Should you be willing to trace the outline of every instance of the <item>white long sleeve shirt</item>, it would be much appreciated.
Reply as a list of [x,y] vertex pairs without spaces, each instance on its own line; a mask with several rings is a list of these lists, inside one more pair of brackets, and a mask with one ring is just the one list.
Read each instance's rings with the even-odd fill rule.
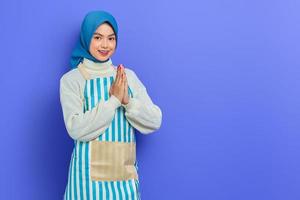
[[111,59],[104,63],[96,63],[88,59],[84,58],[83,63],[79,65],[79,67],[71,70],[63,75],[60,80],[60,100],[62,108],[64,121],[68,133],[73,140],[86,141],[90,141],[97,137],[107,128],[108,128],[114,117],[116,110],[119,106],[123,106],[125,109],[125,115],[130,124],[141,133],[146,134],[152,133],[160,128],[162,120],[162,113],[160,108],[153,103],[147,92],[146,88],[132,70],[126,67],[125,71],[129,87],[130,87],[133,95],[128,104],[124,105],[113,95],[106,101],[100,100],[93,109],[83,112],[84,96],[84,88],[86,80],[98,77],[116,76],[117,67],[112,65]]

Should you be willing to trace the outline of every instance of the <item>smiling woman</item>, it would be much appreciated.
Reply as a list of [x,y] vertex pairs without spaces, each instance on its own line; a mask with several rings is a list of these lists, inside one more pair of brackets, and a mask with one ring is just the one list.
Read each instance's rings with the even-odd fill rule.
[[93,36],[90,44],[90,48],[89,50],[92,55],[99,60],[103,61],[108,59],[112,56],[114,52],[116,47],[116,43],[115,34],[112,27],[109,23],[104,23],[98,27]]
[[72,69],[63,75],[60,80],[60,99],[63,112],[64,122],[68,133],[74,141],[74,146],[69,167],[68,181],[64,195],[64,200],[83,199],[114,199],[133,200],[140,199],[138,169],[136,157],[136,130],[143,134],[148,134],[154,132],[160,128],[162,119],[162,113],[159,107],[153,103],[147,92],[146,88],[136,75],[134,71],[122,65],[117,67],[112,64],[111,57],[115,51],[117,44],[118,29],[116,21],[112,15],[104,11],[94,11],[87,14],[82,24],[80,37],[72,54],[70,62]]

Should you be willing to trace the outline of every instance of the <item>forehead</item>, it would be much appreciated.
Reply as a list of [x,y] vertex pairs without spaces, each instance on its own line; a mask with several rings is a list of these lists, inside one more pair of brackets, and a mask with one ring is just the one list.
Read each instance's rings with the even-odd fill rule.
[[114,32],[112,27],[107,23],[105,23],[101,24],[95,31],[94,34],[109,35],[114,35]]

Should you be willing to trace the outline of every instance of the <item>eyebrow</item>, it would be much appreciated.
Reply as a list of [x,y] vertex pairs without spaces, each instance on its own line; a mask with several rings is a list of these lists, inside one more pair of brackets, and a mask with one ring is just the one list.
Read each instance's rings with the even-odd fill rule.
[[[97,32],[95,32],[94,35],[98,35],[103,36],[103,35]],[[113,34],[107,35],[110,36],[115,36],[114,32]]]

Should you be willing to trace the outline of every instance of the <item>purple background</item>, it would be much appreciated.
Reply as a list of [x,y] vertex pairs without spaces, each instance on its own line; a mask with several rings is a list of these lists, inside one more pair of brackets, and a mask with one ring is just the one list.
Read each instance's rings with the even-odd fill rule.
[[152,135],[138,135],[138,152],[140,183],[143,200],[169,199],[244,200],[289,200],[300,199],[300,133],[300,106],[299,102],[300,70],[299,54],[300,50],[300,2],[295,0],[239,0],[181,1],[177,0],[167,1],[160,0],[144,1],[73,1],[44,1],[32,0],[22,1],[10,0],[1,4],[0,20],[1,26],[1,101],[2,109],[1,122],[0,199],[61,199],[66,185],[68,169],[73,142],[65,130],[59,98],[59,78],[70,69],[68,64],[71,51],[79,34],[81,21],[89,10],[102,9],[111,12],[116,18],[120,27],[118,48],[112,59],[115,65],[121,63],[134,70],[147,88],[152,100],[161,107],[163,114],[163,122],[160,130]]

